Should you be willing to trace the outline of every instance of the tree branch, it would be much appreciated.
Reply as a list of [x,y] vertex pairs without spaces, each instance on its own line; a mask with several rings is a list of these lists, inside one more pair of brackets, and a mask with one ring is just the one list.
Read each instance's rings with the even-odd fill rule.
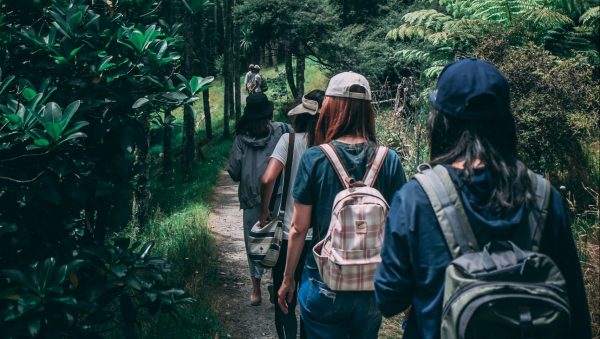
[[41,175],[45,173],[45,170],[36,175],[34,178],[26,180],[20,180],[8,177],[6,177],[0,176],[0,180],[4,180],[11,181],[11,182],[24,184],[27,183],[31,183],[35,181],[41,177]]
[[21,155],[16,157],[5,159],[0,159],[0,163],[5,163],[17,160],[22,158],[35,157],[41,156],[49,154],[52,150],[50,149],[42,153],[29,154]]

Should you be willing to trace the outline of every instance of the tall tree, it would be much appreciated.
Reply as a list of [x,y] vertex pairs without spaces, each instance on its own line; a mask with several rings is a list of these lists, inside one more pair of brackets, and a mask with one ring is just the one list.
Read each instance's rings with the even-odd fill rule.
[[[303,89],[297,88],[303,85],[304,71],[304,57],[317,54],[327,43],[340,26],[340,21],[336,8],[327,1],[291,0],[274,0],[270,1],[254,0],[245,0],[237,10],[240,18],[254,34],[254,38],[257,44],[261,46],[272,43],[280,42],[284,44],[285,54],[286,76],[290,89],[296,100],[300,100]],[[295,54],[297,63],[295,74],[292,63]]]
[[224,137],[230,137],[230,120],[232,109],[231,101],[232,97],[232,67],[232,34],[230,21],[233,19],[232,8],[233,10],[232,4],[233,0],[222,0],[222,9],[221,13],[222,15],[224,44],[223,45],[223,68],[224,94],[224,109],[223,113],[224,129]]

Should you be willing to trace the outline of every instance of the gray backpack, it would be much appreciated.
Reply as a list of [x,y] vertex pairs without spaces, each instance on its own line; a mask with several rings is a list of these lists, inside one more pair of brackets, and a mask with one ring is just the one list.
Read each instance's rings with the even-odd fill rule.
[[570,331],[570,307],[566,292],[566,282],[559,269],[549,257],[538,252],[547,212],[551,185],[542,177],[529,171],[536,198],[536,206],[528,215],[528,228],[521,227],[519,238],[530,241],[531,250],[524,250],[511,241],[493,241],[480,248],[474,235],[459,195],[446,168],[440,165],[419,172],[415,177],[426,193],[434,210],[453,260],[446,269],[441,330],[441,338],[447,339],[464,338],[568,338]]

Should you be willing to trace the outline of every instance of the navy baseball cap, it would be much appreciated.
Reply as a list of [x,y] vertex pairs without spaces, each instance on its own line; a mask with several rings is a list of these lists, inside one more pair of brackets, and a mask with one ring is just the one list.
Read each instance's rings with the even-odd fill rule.
[[469,58],[453,62],[443,69],[439,77],[436,88],[430,95],[431,102],[434,108],[447,116],[463,120],[487,120],[499,118],[510,114],[510,103],[509,86],[505,77],[495,66],[488,62],[474,58]]

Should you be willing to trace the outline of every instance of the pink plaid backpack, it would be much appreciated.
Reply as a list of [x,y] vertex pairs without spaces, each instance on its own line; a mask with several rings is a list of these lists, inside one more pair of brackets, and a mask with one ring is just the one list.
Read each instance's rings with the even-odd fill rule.
[[380,169],[389,151],[386,147],[377,147],[372,160],[362,181],[356,181],[349,176],[337,153],[334,146],[330,144],[325,144],[320,147],[329,160],[342,183],[344,189],[336,195],[332,210],[332,216],[327,235],[313,247],[313,252],[319,271],[324,283],[332,290],[343,291],[370,291],[374,289],[373,281],[377,265],[381,262],[380,252],[383,241],[385,223],[389,206],[379,191],[373,187]]

